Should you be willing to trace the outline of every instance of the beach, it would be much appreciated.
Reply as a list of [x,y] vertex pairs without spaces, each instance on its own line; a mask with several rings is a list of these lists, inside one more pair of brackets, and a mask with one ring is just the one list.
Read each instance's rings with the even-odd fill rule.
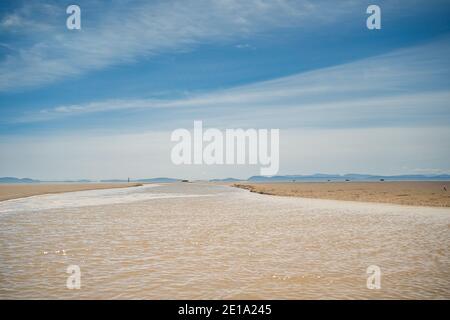
[[44,194],[52,194],[68,192],[90,190],[133,187],[143,185],[138,183],[33,183],[31,184],[0,184],[0,201],[8,200]]
[[[263,195],[228,186],[204,183],[145,184],[139,187],[81,191],[43,195],[0,202],[0,298],[7,299],[318,299],[450,299],[450,208],[443,208]],[[67,289],[67,268],[74,265],[81,269],[81,289]],[[367,289],[367,268],[374,265],[381,269],[381,289]]]
[[246,182],[233,184],[235,187],[246,189],[252,192],[271,195],[310,198],[340,200],[369,202],[386,203],[417,206],[450,207],[450,181],[412,181],[392,182],[305,182],[273,183],[248,183]]

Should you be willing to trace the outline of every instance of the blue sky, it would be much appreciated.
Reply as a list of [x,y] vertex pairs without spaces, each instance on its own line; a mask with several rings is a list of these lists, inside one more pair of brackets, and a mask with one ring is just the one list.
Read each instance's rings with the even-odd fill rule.
[[[259,172],[257,167],[173,167],[170,162],[170,132],[180,127],[192,128],[193,120],[203,120],[206,126],[222,128],[278,128],[282,130],[280,174],[327,172],[339,173],[354,172],[387,174],[448,172],[450,155],[445,143],[450,137],[450,63],[450,4],[446,1],[231,1],[77,1],[81,8],[82,30],[68,30],[65,25],[67,1],[2,1],[0,7],[0,175],[29,176],[42,179],[111,178],[162,176],[205,178],[232,176],[246,177]],[[366,9],[369,4],[379,4],[382,14],[382,30],[366,29]]]

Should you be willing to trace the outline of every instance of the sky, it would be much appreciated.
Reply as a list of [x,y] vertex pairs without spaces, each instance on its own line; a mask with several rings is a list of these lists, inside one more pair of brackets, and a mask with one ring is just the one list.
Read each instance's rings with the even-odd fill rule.
[[[347,173],[398,174],[415,173],[429,174],[450,173],[450,61],[450,3],[446,1],[355,1],[257,0],[185,1],[15,1],[1,0],[0,5],[0,176],[30,177],[43,180],[148,178],[165,176],[192,179],[203,179],[232,177],[243,178],[259,174],[259,165],[208,165],[177,166],[171,163],[171,131],[180,128],[193,129],[193,120],[202,120],[205,128],[280,128],[280,174]],[[381,30],[369,30],[366,26],[367,8],[371,3],[381,7]],[[81,30],[68,30],[66,7],[76,3],[81,9]]]

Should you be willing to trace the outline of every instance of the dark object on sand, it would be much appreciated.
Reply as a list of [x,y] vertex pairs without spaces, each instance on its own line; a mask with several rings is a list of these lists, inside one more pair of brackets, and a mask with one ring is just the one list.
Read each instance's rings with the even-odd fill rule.
[[182,182],[187,183],[190,181],[188,180],[182,180]]
[[380,179],[380,181],[385,181],[385,179]]
[[443,188],[444,191],[447,191],[447,189],[445,185]]

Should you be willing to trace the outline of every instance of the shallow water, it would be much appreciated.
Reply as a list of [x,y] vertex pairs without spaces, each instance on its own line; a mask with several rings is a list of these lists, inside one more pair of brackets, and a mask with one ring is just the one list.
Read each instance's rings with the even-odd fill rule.
[[[441,208],[410,207],[393,205],[279,197],[255,194],[243,190],[208,184],[181,184],[155,185],[124,189],[98,190],[39,196],[0,202],[0,298],[25,298],[162,299],[166,298],[197,299],[270,298],[274,299],[383,298],[425,299],[450,298],[450,210]],[[68,265],[78,265],[81,270],[81,290],[69,290],[66,286]],[[381,268],[381,289],[368,290],[366,268],[374,264]]]

